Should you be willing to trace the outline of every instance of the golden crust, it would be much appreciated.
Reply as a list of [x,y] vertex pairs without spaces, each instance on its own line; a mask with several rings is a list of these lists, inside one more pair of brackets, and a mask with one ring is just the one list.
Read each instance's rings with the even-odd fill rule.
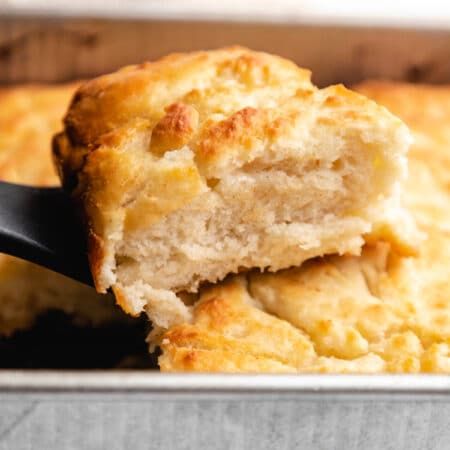
[[[409,135],[403,124],[373,102],[339,85],[320,90],[311,83],[309,72],[282,58],[237,47],[214,51],[170,55],[158,61],[127,67],[113,74],[100,77],[82,85],[76,94],[64,120],[65,130],[54,138],[53,153],[63,183],[84,212],[89,242],[89,258],[97,289],[102,292],[117,284],[115,250],[125,232],[130,233],[161,221],[170,214],[197,199],[234,167],[241,167],[255,159],[267,143],[300,142],[306,131],[297,124],[312,121],[319,127],[331,127],[339,138],[341,131],[357,123],[365,130],[375,123],[382,129],[390,128],[390,137],[403,149],[385,166],[393,168],[405,155],[401,154],[407,146]],[[170,161],[163,158],[168,150],[179,151],[184,149],[189,156],[181,167],[169,166]],[[192,279],[172,287],[176,290],[197,288]],[[131,299],[125,310],[138,312]],[[379,184],[389,185],[388,174]],[[368,139],[366,131],[362,130],[362,142]],[[137,202],[136,193],[146,192]],[[404,244],[405,251],[411,251],[408,244]]]
[[47,186],[60,184],[50,157],[50,144],[53,133],[60,128],[62,115],[78,84],[73,83],[65,85],[51,86],[30,85],[13,88],[0,88],[0,179],[7,181],[35,185]]
[[176,148],[183,148],[193,136],[198,126],[199,116],[198,112],[193,106],[180,103],[174,103],[165,108],[165,114],[152,130],[152,137],[150,151],[156,154],[164,154],[165,151]]
[[213,52],[203,52],[169,55],[157,61],[126,67],[115,73],[98,78],[83,85],[78,91],[65,120],[67,131],[73,145],[93,146],[98,145],[99,138],[120,128],[136,117],[144,117],[150,122],[156,123],[163,117],[165,108],[177,99],[187,98],[189,104],[197,106],[198,111],[204,115],[213,110],[217,114],[237,105],[221,105],[221,98],[217,94],[222,90],[227,93],[226,82],[239,81],[244,89],[265,89],[264,85],[290,83],[302,84],[310,88],[309,72],[298,67],[286,60],[261,53],[250,52],[243,48],[235,47]]
[[[299,371],[308,372],[324,371],[330,361],[316,354],[313,342],[307,334],[287,321],[281,320],[259,309],[260,305],[249,294],[244,277],[234,277],[222,285],[203,292],[199,301],[195,306],[194,325],[185,324],[174,328],[165,333],[161,341],[163,353],[159,360],[161,371],[210,371],[295,373]],[[350,371],[357,362],[334,358],[340,372]],[[375,355],[358,360],[359,364],[367,365],[372,358],[377,365],[383,362]]]
[[[450,94],[450,87],[435,87],[369,81],[356,89],[376,100],[401,117],[412,129],[416,142],[409,154],[410,177],[405,190],[405,199],[427,237],[416,258],[399,256],[384,242],[365,246],[361,257],[334,256],[307,262],[302,267],[271,274],[251,274],[245,279],[227,281],[240,287],[240,296],[230,294],[227,285],[214,287],[214,298],[202,293],[195,307],[195,319],[193,324],[171,328],[161,339],[162,355],[159,362],[162,371],[283,372],[346,372],[365,373],[388,372],[437,372],[450,373]],[[309,348],[308,352],[286,351],[290,344],[300,340]],[[206,305],[215,301],[214,308],[210,311]],[[266,345],[270,345],[270,355],[266,350]]]
[[[52,161],[50,147],[52,136],[61,126],[61,119],[78,83],[51,86],[43,85],[32,85],[4,88],[0,89],[0,180],[33,185],[47,186],[60,185]],[[102,298],[92,289],[43,268],[7,255],[0,255],[0,335],[8,335],[19,329],[31,326],[38,315],[49,309],[58,309],[73,315],[79,320],[89,323],[97,324],[114,320],[122,320],[119,310],[114,307],[111,296]]]
[[[288,368],[292,353],[302,360],[308,360],[313,354],[312,345],[303,333],[286,322],[274,319],[249,303],[249,298],[243,279],[236,278],[218,288],[212,288],[203,293],[201,300],[195,307],[194,318],[195,326],[183,325],[167,332],[162,341],[163,350],[174,354],[169,359],[167,355],[160,360],[161,370],[167,369],[173,364],[172,357],[176,359],[181,366],[185,370],[220,370],[222,361],[235,371],[240,367],[252,371],[269,368],[272,364],[279,369]],[[268,340],[264,339],[268,336],[272,337]]]

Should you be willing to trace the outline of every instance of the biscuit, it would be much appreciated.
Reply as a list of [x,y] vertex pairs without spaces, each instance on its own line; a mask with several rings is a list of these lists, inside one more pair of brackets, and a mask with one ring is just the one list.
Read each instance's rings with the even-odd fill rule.
[[[436,87],[382,82],[366,82],[355,89],[384,105],[406,122],[416,140],[409,153],[409,176],[404,189],[404,199],[421,229],[427,236],[421,246],[417,257],[406,257],[394,252],[390,243],[381,241],[364,247],[361,256],[329,256],[305,262],[301,267],[281,271],[275,274],[254,273],[202,291],[194,308],[194,322],[170,328],[159,340],[163,352],[158,361],[162,371],[258,372],[313,373],[379,373],[386,372],[415,373],[419,372],[450,373],[450,92],[450,87]],[[149,339],[158,339],[157,331]]]
[[[52,135],[60,128],[62,116],[78,84],[67,84],[54,86],[36,85],[20,86],[0,89],[0,179],[17,183],[44,186],[54,186],[60,183],[52,163],[50,147]],[[108,322],[121,320],[119,310],[114,307],[112,298],[98,295],[93,289],[60,275],[25,261],[1,253],[0,258],[0,335],[10,335],[16,330],[30,327],[38,315],[50,309],[58,309],[72,315],[77,321],[95,325]]]
[[340,85],[319,89],[311,83],[309,72],[282,58],[237,47],[213,51],[171,55],[156,62],[132,66],[88,82],[79,89],[65,117],[65,130],[54,139],[54,156],[64,184],[81,208],[86,219],[90,263],[97,290],[102,293],[111,287],[124,310],[135,315],[144,310],[156,325],[164,327],[191,320],[193,311],[175,295],[180,291],[196,292],[201,283],[221,280],[228,274],[257,267],[273,271],[299,264],[309,258],[326,254],[359,254],[365,233],[386,236],[405,251],[410,251],[414,226],[398,203],[398,183],[406,173],[406,152],[410,143],[410,134],[406,126],[382,107]]

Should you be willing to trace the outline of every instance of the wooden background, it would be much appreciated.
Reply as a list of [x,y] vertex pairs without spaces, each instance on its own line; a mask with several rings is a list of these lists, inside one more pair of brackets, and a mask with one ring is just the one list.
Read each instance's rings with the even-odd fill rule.
[[0,17],[0,84],[36,81],[63,81],[88,77],[114,70],[124,65],[154,59],[170,52],[212,48],[234,44],[239,44],[285,56],[313,70],[313,81],[321,85],[339,82],[351,83],[369,78],[386,78],[419,82],[443,83],[450,82],[450,30],[433,31],[396,28],[363,27],[293,24],[288,22],[275,24],[262,23],[147,20],[136,20]]

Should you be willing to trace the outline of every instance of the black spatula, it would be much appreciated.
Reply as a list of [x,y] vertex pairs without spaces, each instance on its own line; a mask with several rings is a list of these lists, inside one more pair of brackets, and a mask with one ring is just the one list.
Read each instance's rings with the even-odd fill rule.
[[80,223],[71,207],[70,201],[61,188],[42,188],[13,184],[0,181],[0,251],[32,262],[43,266],[89,285],[93,285],[92,277],[89,269],[84,236]]

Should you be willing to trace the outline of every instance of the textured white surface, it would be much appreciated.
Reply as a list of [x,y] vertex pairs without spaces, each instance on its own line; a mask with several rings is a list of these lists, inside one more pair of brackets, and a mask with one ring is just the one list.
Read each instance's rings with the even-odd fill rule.
[[209,449],[259,449],[315,449],[370,450],[374,449],[447,450],[450,439],[450,378],[446,376],[276,376],[171,375],[145,372],[66,372],[2,371],[0,375],[0,450],[51,449]]
[[419,450],[426,449],[447,450],[450,439],[449,415],[450,411],[450,400],[438,402],[405,399],[393,402],[385,399],[373,399],[364,402],[350,399],[333,401],[297,399],[274,402],[259,400],[245,403],[239,400],[203,400],[177,401],[169,399],[131,402],[125,400],[110,402],[106,397],[102,400],[91,401],[86,397],[71,402],[51,401],[2,401],[0,408],[0,450],[51,449],[63,450],[68,449],[206,449],[210,450],[229,449],[261,450],[270,449],[338,449],[347,450],[398,449]]

